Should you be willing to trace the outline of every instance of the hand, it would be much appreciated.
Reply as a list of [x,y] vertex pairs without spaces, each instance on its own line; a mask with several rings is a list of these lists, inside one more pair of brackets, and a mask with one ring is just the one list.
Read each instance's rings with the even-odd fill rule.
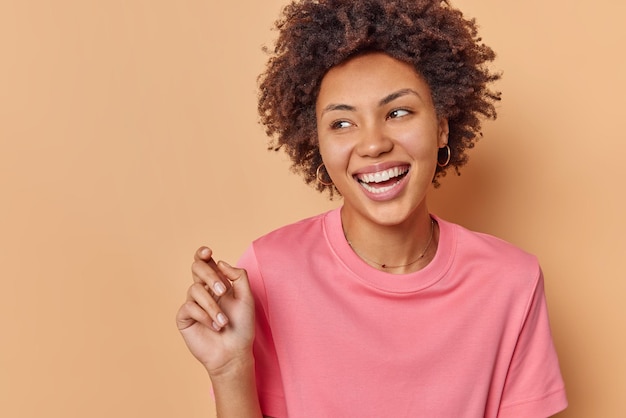
[[180,308],[176,317],[177,326],[191,352],[205,367],[212,377],[227,372],[230,366],[235,367],[243,362],[249,362],[252,358],[252,345],[254,338],[254,302],[245,270],[232,267],[223,261],[215,263],[210,249],[202,246],[195,254],[192,269],[193,284],[188,289],[187,300]]

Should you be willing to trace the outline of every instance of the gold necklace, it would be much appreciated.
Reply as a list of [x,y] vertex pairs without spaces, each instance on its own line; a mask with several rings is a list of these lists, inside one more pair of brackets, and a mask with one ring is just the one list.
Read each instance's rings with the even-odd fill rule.
[[347,240],[348,244],[357,255],[361,258],[369,262],[381,267],[383,269],[391,269],[405,267],[409,266],[416,263],[420,260],[425,256],[426,252],[430,246],[434,233],[434,221],[431,217],[431,228],[430,235],[428,241],[426,245],[421,253],[418,258],[406,264],[400,265],[391,266],[384,263],[380,263],[372,260],[364,256],[358,251],[354,248],[350,240]]

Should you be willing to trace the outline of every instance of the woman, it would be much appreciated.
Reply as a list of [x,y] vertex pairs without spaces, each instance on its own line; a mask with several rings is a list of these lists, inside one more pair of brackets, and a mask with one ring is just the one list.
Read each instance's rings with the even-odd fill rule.
[[431,0],[311,0],[290,3],[277,23],[279,38],[262,79],[259,112],[276,149],[283,147],[307,182],[344,199],[342,208],[281,228],[255,241],[234,268],[222,261],[216,264],[206,246],[199,249],[192,267],[194,281],[176,322],[190,350],[209,371],[219,416],[331,417],[547,417],[565,408],[567,403],[549,327],[541,271],[536,258],[496,238],[467,230],[430,214],[426,201],[427,189],[452,167],[457,169],[468,161],[465,153],[480,133],[479,116],[494,118],[497,95],[488,85],[499,78],[485,67],[495,57],[492,50],[479,42],[475,25],[447,3]]

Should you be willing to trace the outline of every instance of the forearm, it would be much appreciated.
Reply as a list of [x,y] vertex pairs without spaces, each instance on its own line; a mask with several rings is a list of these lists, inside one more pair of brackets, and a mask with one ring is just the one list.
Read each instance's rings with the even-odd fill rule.
[[254,364],[254,360],[251,355],[250,358],[233,365],[217,374],[211,375],[211,379],[214,393],[217,413],[218,418],[262,418],[256,386]]

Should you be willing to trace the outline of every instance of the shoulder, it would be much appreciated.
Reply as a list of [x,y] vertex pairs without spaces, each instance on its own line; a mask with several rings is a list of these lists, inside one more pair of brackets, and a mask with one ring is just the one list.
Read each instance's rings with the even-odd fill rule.
[[509,285],[516,283],[523,287],[534,286],[541,275],[541,269],[536,256],[505,240],[489,234],[473,231],[459,225],[443,220],[437,219],[441,226],[443,232],[447,233],[449,237],[443,239],[450,243],[456,272],[462,271],[485,278],[489,277],[493,281]]
[[314,242],[324,235],[324,228],[325,218],[334,212],[330,211],[313,216],[279,228],[264,235],[254,240],[252,244],[256,250],[265,248],[276,249],[283,249],[288,248],[293,249],[294,246],[300,246],[308,242]]
[[[326,218],[333,215],[333,210],[281,227],[256,239],[251,243],[238,262],[239,267],[246,269],[252,286],[257,287],[261,286],[266,289],[257,289],[256,294],[264,294],[267,289],[272,289],[274,296],[285,280],[292,282],[294,277],[301,279],[306,272],[314,271],[326,263],[320,261],[321,257],[328,261],[329,247],[326,232]],[[283,286],[279,293],[283,294],[285,289]],[[296,280],[297,283],[303,280]]]
[[462,251],[461,255],[469,255],[489,258],[494,257],[502,261],[511,262],[511,261],[536,263],[536,256],[509,242],[496,236],[481,232],[474,231],[454,223],[444,220],[438,219],[439,223],[454,236],[454,240],[458,251]]
[[332,210],[278,228],[252,241],[240,260],[241,265],[247,267],[260,264],[275,266],[300,260],[300,261],[308,259],[307,255],[318,252],[323,247],[327,247],[326,230],[326,221],[329,216],[339,216]]

